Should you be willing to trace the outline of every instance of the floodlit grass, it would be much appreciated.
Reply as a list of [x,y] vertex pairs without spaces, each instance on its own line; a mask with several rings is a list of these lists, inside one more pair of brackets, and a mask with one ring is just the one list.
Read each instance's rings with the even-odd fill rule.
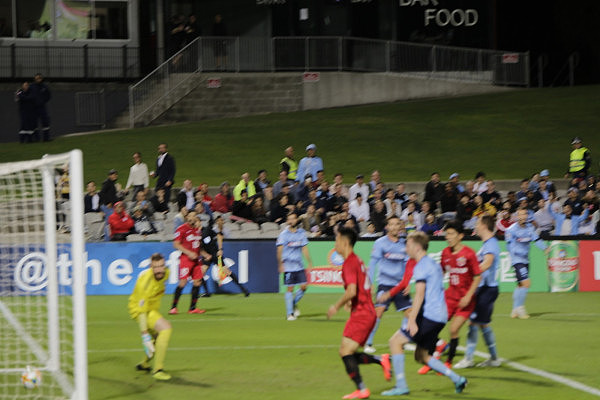
[[[330,321],[324,316],[328,307],[338,298],[338,294],[314,294],[309,291],[299,305],[303,314],[296,322],[285,321],[283,294],[253,294],[249,297],[220,295],[200,299],[199,306],[208,310],[207,314],[167,316],[174,328],[165,368],[174,376],[171,382],[155,382],[149,374],[134,371],[134,366],[142,358],[142,346],[136,324],[127,317],[125,296],[88,296],[89,376],[90,399],[287,399],[337,399],[353,390],[353,384],[347,376],[337,351],[347,314],[343,310]],[[600,293],[535,293],[528,296],[527,307],[532,316],[531,320],[514,320],[510,318],[511,294],[501,294],[497,302],[493,325],[500,355],[506,359],[549,372],[599,389],[600,346],[597,339],[600,335]],[[419,366],[408,352],[406,364],[407,380],[411,390],[410,398],[425,399],[567,399],[591,399],[597,397],[556,382],[508,367],[463,370],[470,383],[463,394],[457,395],[450,380],[431,373],[423,377],[416,373]],[[387,340],[401,323],[401,314],[389,311],[385,314],[375,341],[379,352],[388,351]],[[382,378],[380,366],[362,365],[361,372],[375,399],[384,399],[380,392],[392,386]],[[163,299],[161,312],[166,315],[171,299],[170,294]],[[179,310],[186,310],[190,295],[183,295]],[[463,328],[460,345],[465,345],[467,328]],[[486,351],[481,338],[477,350]],[[441,337],[448,337],[445,329]]]
[[[346,174],[346,182],[352,182],[354,175],[379,169],[385,181],[424,181],[434,169],[440,171],[444,179],[455,170],[466,180],[482,169],[493,179],[518,179],[545,168],[549,168],[553,177],[561,177],[567,168],[571,137],[581,136],[594,155],[600,151],[600,136],[597,132],[600,121],[600,91],[598,86],[521,90],[499,94],[343,108],[317,111],[286,113],[129,130],[76,137],[60,138],[49,144],[20,145],[16,143],[4,144],[0,149],[0,159],[4,162],[42,157],[43,153],[56,153],[78,148],[84,151],[85,179],[104,180],[110,168],[121,170],[120,183],[125,184],[133,151],[141,151],[152,171],[158,142],[166,141],[177,162],[176,187],[186,178],[215,185],[224,180],[237,181],[242,172],[248,171],[254,176],[259,169],[267,168],[273,181],[277,179],[278,164],[285,146],[294,145],[297,159],[303,157],[306,144],[317,143],[319,155],[324,159],[327,177],[338,171]],[[592,171],[597,172],[596,160]]]

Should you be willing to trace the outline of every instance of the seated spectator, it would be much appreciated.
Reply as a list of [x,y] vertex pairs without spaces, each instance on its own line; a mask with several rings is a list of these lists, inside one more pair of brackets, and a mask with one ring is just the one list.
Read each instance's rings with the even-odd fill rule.
[[433,209],[437,209],[440,200],[444,192],[444,188],[440,181],[440,176],[438,172],[433,172],[431,175],[430,181],[426,184],[424,197],[424,201],[430,202]]
[[198,197],[197,192],[200,192],[201,196],[201,200],[206,204],[208,205],[212,202],[212,198],[208,193],[208,184],[206,183],[201,183],[198,187],[195,193],[195,200]]
[[232,195],[231,195],[229,182],[225,181],[220,186],[220,191],[214,198],[210,205],[211,210],[216,212],[225,213],[231,212],[234,200]]
[[425,223],[426,215],[432,212],[433,212],[435,216],[435,209],[433,209],[431,203],[427,201],[424,201],[422,205],[421,210],[420,212],[416,213],[415,217],[415,221],[417,228],[417,230],[420,230],[421,226]]
[[539,190],[540,175],[538,173],[534,173],[529,180],[528,189],[529,190],[534,191],[534,192]]
[[476,193],[475,194],[474,187],[475,183],[472,181],[470,180],[465,183],[465,188],[464,192],[461,192],[459,196],[463,194],[467,194],[470,200],[471,199],[472,199]]
[[375,226],[373,223],[369,223],[366,228],[366,231],[362,233],[361,233],[360,237],[365,238],[372,238],[381,236],[381,233],[378,233],[375,228]]
[[408,213],[407,215],[407,219],[405,223],[405,227],[407,234],[413,231],[417,230],[417,226],[415,222],[415,213]]
[[403,208],[405,203],[408,201],[408,196],[405,191],[405,183],[401,183],[396,186],[395,194],[394,192],[394,198],[395,200],[401,208]]
[[208,227],[212,225],[213,222],[211,213],[207,210],[207,207],[206,207],[204,202],[200,201],[199,201],[195,203],[193,210],[195,211],[196,215],[196,219],[200,220],[203,229]]
[[138,191],[136,194],[136,198],[130,207],[129,211],[130,215],[133,215],[136,208],[139,208],[146,217],[152,219],[154,212],[154,208],[150,201],[146,200],[146,196],[145,191]]
[[474,204],[471,201],[467,190],[461,195],[459,204],[457,206],[457,210],[456,219],[462,222],[464,226],[466,221],[470,221],[473,216],[473,212],[475,208]]
[[464,186],[460,183],[460,178],[459,174],[455,172],[451,174],[449,178],[449,182],[448,182],[457,194],[462,194],[466,190]]
[[517,222],[518,218],[518,212],[521,208],[527,210],[528,214],[528,218],[527,223],[532,223],[533,222],[534,212],[530,207],[529,209],[529,203],[527,197],[522,197],[524,198],[519,198],[517,201],[517,210],[512,214],[511,219],[512,223]]
[[186,206],[189,210],[193,209],[195,202],[193,185],[191,180],[188,179],[184,180],[182,189],[178,193],[176,198],[179,210],[182,206]]
[[[585,207],[581,215],[575,215],[570,204],[564,204],[562,213],[556,213],[551,207],[547,207],[548,211],[554,219],[555,223],[555,230],[553,234],[563,236],[579,234],[579,225],[588,217],[589,211],[588,207]],[[551,202],[556,201],[553,198]]]
[[527,196],[527,191],[529,191],[529,179],[527,178],[523,179],[522,178],[520,185],[520,189],[516,194],[516,198],[519,199]]
[[478,217],[482,215],[489,215],[493,217],[496,215],[497,210],[492,204],[488,203],[484,203],[483,200],[482,195],[477,195],[474,199],[475,208],[473,211],[473,217]]
[[359,222],[364,221],[368,221],[370,217],[370,212],[368,204],[363,198],[362,194],[357,191],[355,200],[351,201],[349,207],[349,213]]
[[540,172],[539,177],[539,183],[541,187],[541,182],[544,182],[548,191],[551,192],[556,193],[556,189],[555,186],[553,182],[549,180],[549,172],[546,168]]
[[186,222],[186,217],[188,213],[188,209],[185,205],[180,208],[179,213],[175,215],[173,222],[174,222],[174,231]]
[[355,220],[356,219],[350,218],[346,218],[348,219],[343,220],[341,224],[344,228],[346,228],[353,229],[358,235],[360,232],[360,230],[358,225]]
[[550,194],[550,193],[554,193],[549,190],[548,191],[547,182],[544,180],[540,180],[539,184],[539,188],[537,192],[538,192],[542,199],[546,201],[549,200]]
[[238,201],[241,200],[241,194],[242,190],[246,190],[247,195],[248,199],[256,194],[256,189],[253,182],[250,180],[250,176],[248,172],[246,172],[241,175],[241,179],[238,184],[234,187],[233,191],[234,201]]
[[257,194],[261,194],[265,188],[269,186],[270,182],[267,178],[267,171],[264,169],[260,169],[257,174],[257,177],[254,182],[254,186]]
[[311,185],[310,190],[315,190],[320,187],[323,182],[325,179],[325,175],[323,170],[318,170],[316,175],[316,179],[315,180],[311,182]]
[[513,222],[511,219],[511,205],[509,201],[504,201],[502,210],[498,213],[496,221],[496,236],[500,239],[504,239],[506,229],[511,226]]
[[330,197],[329,203],[330,205],[329,210],[333,212],[337,212],[341,211],[343,204],[347,204],[348,200],[348,198],[342,195],[342,191],[341,186],[337,186],[336,185],[334,195]]
[[[308,194],[311,189],[312,191],[312,179],[310,175],[307,175],[304,180],[300,181],[294,186],[294,190],[293,195],[295,201],[301,200],[305,202],[308,200]],[[285,186],[282,191],[285,193]]]
[[382,185],[383,187],[383,183],[381,180],[380,173],[378,170],[374,170],[371,175],[371,180],[369,183],[370,191],[373,192],[376,190],[378,185]]
[[384,201],[384,188],[382,183],[378,183],[375,189],[370,195],[368,199],[369,206],[372,207],[374,203],[378,200]]
[[155,195],[149,200],[151,204],[154,209],[154,212],[166,214],[169,212],[168,200],[165,195],[165,190],[162,188],[158,188]]
[[[133,211],[134,229],[136,234],[146,235],[153,234],[157,232],[150,218],[145,214],[143,209],[139,207],[134,207]],[[138,192],[137,194],[144,192]]]
[[429,235],[434,235],[438,230],[439,232],[440,228],[438,224],[436,223],[434,214],[430,212],[426,215],[425,219],[425,223],[421,226],[420,230],[424,232]]
[[248,197],[248,193],[244,188],[240,193],[240,199],[235,201],[234,202],[232,208],[232,215],[240,219],[251,221],[252,217],[252,211],[249,204]]
[[382,233],[387,223],[386,210],[383,201],[379,200],[376,200],[370,213],[370,221],[374,226],[376,233]]
[[395,197],[395,193],[392,189],[388,189],[385,193],[385,199],[383,202],[385,206],[386,210],[386,218],[393,216],[400,216],[401,212],[401,205],[396,201]]
[[324,237],[335,237],[337,230],[336,228],[338,223],[338,214],[332,214],[327,217],[327,220],[321,223],[319,229],[320,233],[319,236]]
[[457,207],[459,202],[459,195],[457,191],[453,185],[450,182],[445,185],[443,194],[440,201],[442,214],[441,219],[444,221],[451,220],[456,218]]
[[[413,214],[418,214],[418,212],[415,203],[411,201],[409,201],[406,207],[403,211],[400,217],[400,219],[405,220],[403,221],[408,222],[408,219],[409,215]],[[415,216],[413,215],[413,223],[415,220]]]
[[101,212],[100,205],[100,197],[97,191],[95,181],[89,181],[86,186],[86,193],[84,196],[84,213],[96,212],[95,213]]
[[316,212],[316,208],[313,204],[309,204],[307,208],[305,213],[300,216],[301,223],[303,228],[306,232],[315,233],[319,231],[319,226],[321,223],[321,219],[320,215]]
[[475,177],[475,181],[473,185],[473,190],[474,194],[481,194],[486,191],[487,191],[487,182],[485,173],[481,171],[477,173]]
[[271,221],[280,224],[286,221],[288,212],[290,212],[288,201],[288,196],[282,193],[281,193],[271,202],[270,215]]
[[218,234],[222,234],[224,239],[227,239],[231,237],[231,233],[229,229],[225,225],[225,223],[223,217],[219,214],[215,216],[215,218],[213,228],[212,228],[214,232]]
[[125,210],[123,203],[119,201],[115,203],[114,208],[114,212],[110,215],[108,219],[108,223],[110,234],[110,241],[125,241],[127,236],[131,231],[134,226],[134,221]]
[[418,198],[418,193],[414,192],[410,192],[408,196],[408,198],[407,202],[402,205],[403,209],[403,210],[407,208],[408,205],[411,201],[414,205],[414,208],[417,212],[421,210],[421,203],[419,203]]
[[583,211],[583,202],[580,197],[579,192],[577,188],[572,187],[568,189],[567,194],[568,198],[562,205],[570,205],[573,215],[580,215]]
[[277,196],[282,190],[282,189],[285,184],[288,184],[292,181],[288,179],[288,172],[287,172],[283,170],[279,172],[279,177],[278,181],[273,184],[273,196]]
[[369,193],[369,186],[364,183],[364,175],[360,174],[356,176],[356,183],[350,187],[348,200],[351,201],[355,200],[357,194],[360,193],[364,200],[368,199]]
[[547,207],[546,203],[544,199],[540,199],[538,202],[538,210],[534,214],[534,221],[539,231],[540,236],[543,235],[550,235],[554,229],[554,219],[552,215],[549,211]]
[[350,194],[349,190],[343,183],[343,174],[337,172],[334,176],[332,185],[330,187],[330,195],[333,196],[339,187],[340,193],[340,195],[348,199],[350,198]]
[[252,214],[252,220],[256,223],[261,224],[269,221],[263,201],[263,199],[260,195],[256,195],[250,201],[250,206]]
[[488,187],[485,192],[481,194],[484,203],[489,203],[497,209],[501,207],[501,196],[495,189],[495,184],[493,180],[488,180]]

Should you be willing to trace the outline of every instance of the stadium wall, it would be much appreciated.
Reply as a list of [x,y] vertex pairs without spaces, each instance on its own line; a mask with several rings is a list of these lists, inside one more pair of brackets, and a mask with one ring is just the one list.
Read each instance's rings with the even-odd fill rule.
[[[149,255],[157,251],[163,254],[171,271],[167,292],[172,294],[178,281],[177,270],[179,255],[170,242],[104,242],[86,244],[87,295],[126,295],[132,292],[138,273],[149,266]],[[600,240],[554,240],[547,242],[551,249],[548,257],[536,247],[532,245],[530,272],[532,283],[531,292],[600,291]],[[241,282],[252,292],[279,292],[283,287],[276,260],[275,240],[225,240],[224,253],[232,269],[238,276]],[[315,267],[306,270],[311,292],[342,292],[341,269],[342,259],[334,250],[334,242],[330,240],[311,240],[308,247]],[[47,277],[44,254],[25,248],[16,249],[22,256],[10,273],[15,277],[10,287],[26,291],[45,287]],[[515,286],[515,277],[505,243],[501,241],[501,252],[498,273],[501,292],[512,292]],[[72,267],[69,254],[69,245],[60,245],[58,251],[58,262],[59,284],[66,286],[70,284]],[[225,282],[219,287],[217,268],[213,266],[209,273],[208,285],[211,291],[221,293],[239,293],[239,289],[234,284]],[[374,240],[360,240],[355,247],[356,253],[368,264]],[[434,259],[439,260],[441,251],[447,244],[439,238],[435,238],[430,243],[429,253]],[[482,241],[470,240],[466,243],[477,251],[482,245]]]

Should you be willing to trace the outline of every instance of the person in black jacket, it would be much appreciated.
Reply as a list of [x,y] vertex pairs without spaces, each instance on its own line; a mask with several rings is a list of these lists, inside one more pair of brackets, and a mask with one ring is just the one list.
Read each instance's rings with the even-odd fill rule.
[[28,82],[24,82],[19,90],[15,94],[15,102],[19,104],[20,124],[19,139],[20,143],[29,143],[32,141],[32,137],[35,127],[35,100],[32,95]]
[[33,141],[39,141],[40,136],[38,130],[36,129],[39,121],[41,122],[43,137],[43,141],[51,141],[50,130],[50,119],[46,107],[46,103],[48,103],[51,98],[51,93],[47,86],[43,81],[43,76],[39,73],[34,76],[34,82],[30,87],[31,92],[34,102],[34,121],[33,125],[35,130],[33,137]]
[[176,170],[174,158],[168,153],[168,148],[166,143],[161,143],[158,147],[158,156],[156,164],[156,171],[151,171],[150,176],[157,179],[155,190],[164,189],[167,202],[170,200],[170,191],[174,182],[174,178]]
[[112,208],[115,203],[119,200],[115,184],[118,178],[118,173],[116,169],[111,169],[108,174],[108,178],[103,182],[100,193],[99,192],[100,200],[100,205],[105,207]]

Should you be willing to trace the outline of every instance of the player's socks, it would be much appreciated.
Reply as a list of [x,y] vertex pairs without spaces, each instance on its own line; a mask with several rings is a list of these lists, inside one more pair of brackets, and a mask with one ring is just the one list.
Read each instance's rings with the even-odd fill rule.
[[359,371],[358,362],[354,354],[349,355],[341,357],[345,365],[346,371],[350,378],[355,384],[358,390],[366,389],[366,387],[362,381],[362,378]]
[[377,364],[381,364],[381,358],[382,357],[364,353],[354,353],[354,355],[356,359],[358,364],[369,364],[373,363]]
[[177,286],[175,292],[174,291],[174,296],[172,306],[171,308],[176,308],[178,303],[179,299],[181,296],[183,289],[182,287]]
[[294,308],[302,298],[304,295],[305,291],[301,289],[300,289],[296,291],[293,302]]
[[449,368],[441,361],[431,356],[427,364],[430,367],[434,370],[442,374],[447,376],[455,383],[460,382],[461,376],[457,374]]
[[232,280],[242,291],[245,295],[247,297],[249,296],[250,292],[246,289],[244,285],[240,284],[237,276],[233,271],[232,273],[231,271],[230,276]]
[[520,295],[519,306],[524,306],[526,298],[528,292],[528,288],[526,287],[521,287]]
[[166,352],[172,331],[172,329],[166,329],[159,332],[155,344],[154,367],[153,371],[158,371],[163,369],[164,365],[164,361],[166,354]]
[[376,322],[368,338],[367,339],[366,343],[368,346],[372,346],[374,338],[375,335],[378,329],[380,322],[380,318],[378,318],[377,317]]
[[405,357],[404,352],[400,354],[392,354],[391,356],[395,379],[396,379],[395,388],[402,389],[408,389],[405,378],[404,368],[405,364]]
[[518,286],[514,289],[512,299],[513,297],[513,310],[517,309],[520,305],[519,303],[520,301],[520,294],[521,288],[522,287]]
[[478,329],[477,325],[470,325],[469,328],[467,338],[467,343],[465,357],[468,360],[473,360],[478,340]]
[[205,279],[201,279],[201,287],[203,287],[205,292],[203,294],[204,297],[210,297],[211,295],[208,289],[208,287],[207,283]]
[[196,308],[197,301],[199,296],[200,286],[193,286],[192,289],[191,293],[191,297],[190,310],[192,310]]
[[496,342],[495,335],[491,327],[489,326],[482,328],[482,330],[484,340],[488,348],[490,355],[493,360],[497,359]]
[[286,291],[285,294],[286,314],[287,316],[292,315],[293,315],[294,310],[294,306],[293,301],[294,296],[292,292]]
[[451,364],[453,361],[454,357],[456,354],[456,350],[458,346],[459,339],[457,338],[451,338],[448,352],[447,361]]

